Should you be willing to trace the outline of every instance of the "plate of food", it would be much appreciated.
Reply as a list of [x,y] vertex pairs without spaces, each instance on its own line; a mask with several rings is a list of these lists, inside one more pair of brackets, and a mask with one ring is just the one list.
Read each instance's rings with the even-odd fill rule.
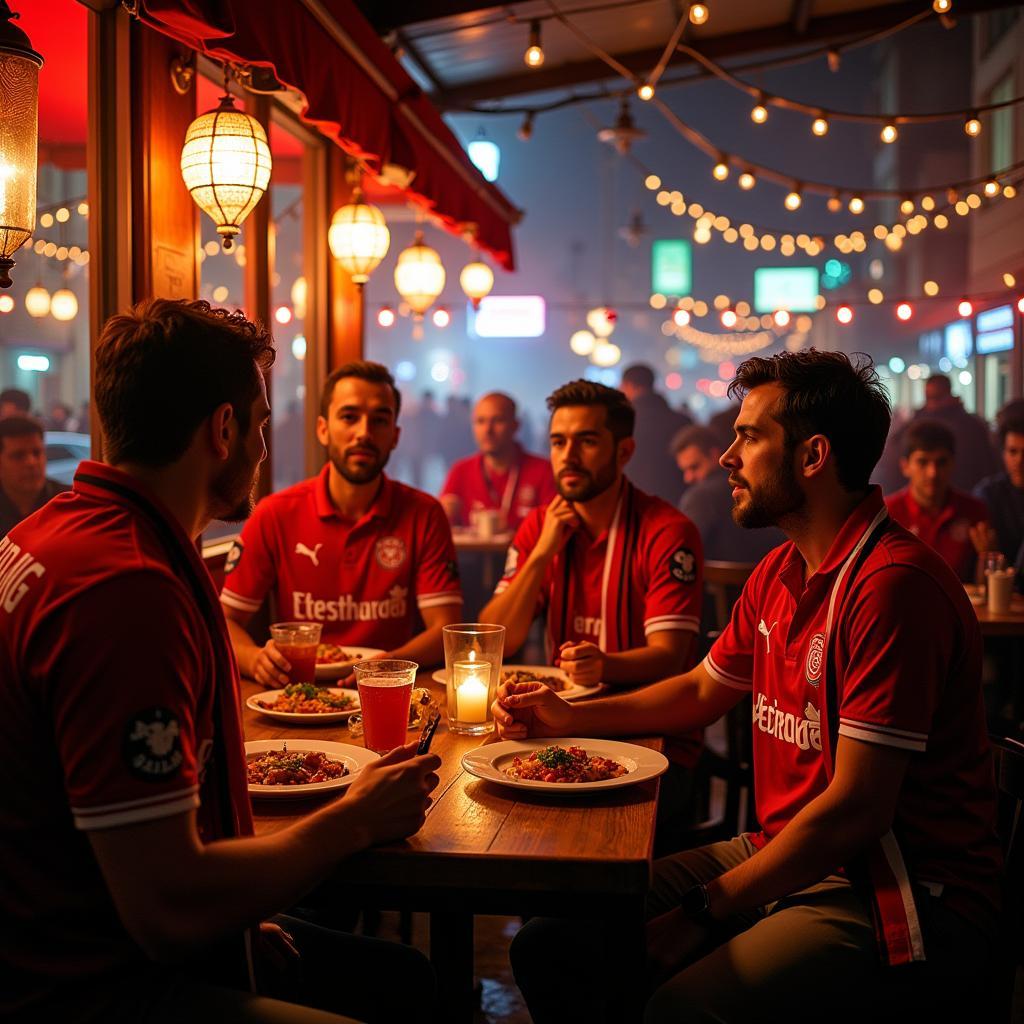
[[668,769],[668,762],[664,755],[648,748],[615,740],[574,738],[538,739],[507,741],[483,745],[467,752],[461,760],[466,771],[480,778],[506,786],[573,795],[631,785],[658,777]]
[[[572,682],[563,670],[554,666],[536,665],[506,664],[502,666],[501,679],[502,683],[511,682],[540,682],[550,687],[564,699],[570,701],[589,695],[593,695],[599,692],[600,683],[588,687]],[[433,680],[446,686],[447,674],[445,669],[439,669],[433,673]]]
[[297,798],[343,788],[350,785],[360,770],[379,756],[363,747],[315,739],[246,741],[245,747],[249,793],[254,796],[273,798]]
[[273,718],[291,723],[326,723],[346,720],[351,715],[360,710],[359,691],[334,687],[322,687],[307,683],[297,683],[281,689],[264,691],[250,695],[245,704],[250,709]]
[[385,653],[382,649],[322,643],[318,647],[316,668],[315,673],[317,679],[334,679],[348,674],[354,664],[359,661],[377,656]]

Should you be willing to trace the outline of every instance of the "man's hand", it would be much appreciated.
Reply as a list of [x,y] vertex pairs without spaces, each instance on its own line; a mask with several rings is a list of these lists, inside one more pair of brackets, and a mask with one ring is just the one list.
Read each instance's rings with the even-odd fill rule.
[[294,940],[291,934],[273,921],[265,921],[260,923],[260,950],[275,969],[284,972],[291,964],[300,959],[300,952],[294,944]]
[[257,653],[253,667],[253,678],[261,685],[269,689],[273,689],[285,686],[289,683],[288,671],[292,668],[290,664],[277,648],[273,640],[269,640]]
[[537,682],[523,683],[507,683],[500,686],[492,708],[499,736],[505,740],[520,740],[528,737],[565,735],[571,731],[572,707],[545,684]]
[[649,920],[646,927],[647,958],[650,988],[656,988],[688,965],[709,936],[706,927],[691,920],[680,907]]
[[560,496],[556,496],[547,507],[540,536],[534,548],[534,554],[542,558],[551,558],[561,550],[573,530],[581,524],[572,504]]
[[997,550],[998,537],[996,532],[988,522],[983,521],[970,526],[968,532],[973,545],[977,553],[981,554],[987,552]]
[[370,845],[403,839],[414,834],[422,827],[426,813],[432,801],[430,795],[440,781],[436,772],[442,761],[434,754],[415,756],[419,739],[393,750],[383,757],[363,768],[349,788],[344,802],[350,805],[354,801],[364,808],[362,824],[367,832]]
[[592,642],[566,642],[561,645],[558,654],[556,664],[565,671],[571,682],[588,687],[596,686],[602,679],[605,667],[605,654]]

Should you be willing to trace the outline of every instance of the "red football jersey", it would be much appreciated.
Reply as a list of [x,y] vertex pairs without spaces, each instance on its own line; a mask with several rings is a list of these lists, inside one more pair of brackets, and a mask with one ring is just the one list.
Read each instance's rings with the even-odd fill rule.
[[225,606],[256,612],[269,592],[275,596],[277,620],[322,622],[324,642],[392,649],[408,641],[418,629],[417,609],[463,603],[450,526],[437,499],[385,477],[371,509],[355,523],[342,519],[328,494],[329,464],[315,477],[262,499],[229,554],[221,600]]
[[[48,1000],[75,1000],[83,1013],[101,1010],[103,979],[115,972],[142,968],[148,961],[122,925],[83,831],[135,824],[196,810],[202,841],[251,832],[237,672],[221,619],[221,646],[228,677],[218,678],[210,627],[172,563],[158,531],[173,537],[198,580],[206,572],[189,539],[157,500],[126,475],[100,463],[82,462],[72,491],[58,497],[0,539],[0,741],[5,763],[5,794],[0,806],[0,858],[4,866],[0,912],[14,941],[0,944],[0,1012],[33,1007],[41,1020]],[[157,527],[133,503],[140,498],[156,511]],[[217,614],[216,593],[206,575],[210,607]]]
[[483,455],[479,454],[462,459],[453,464],[441,492],[441,497],[453,496],[459,499],[456,525],[470,526],[472,512],[480,509],[497,510],[504,513],[508,528],[515,530],[535,508],[545,508],[557,493],[549,461],[519,449],[517,460],[505,473],[493,473],[487,469]]
[[[574,532],[561,552],[552,559],[540,591],[538,612],[548,611],[548,638],[553,652],[565,641],[590,641],[610,653],[645,646],[647,636],[661,630],[699,631],[702,598],[703,555],[699,534],[692,522],[662,499],[643,493],[625,481],[622,496],[611,527],[592,540],[583,528]],[[504,577],[497,586],[496,593],[504,592],[540,538],[546,507],[532,511],[517,532],[508,553]],[[566,599],[562,598],[565,580],[568,584]]]
[[[977,564],[977,553],[969,535],[970,527],[989,520],[988,508],[984,502],[962,491],[951,488],[944,506],[934,513],[921,507],[914,499],[908,487],[887,497],[886,504],[892,518],[937,551],[947,562],[963,582],[974,582]],[[1007,558],[1013,559],[1017,553],[1008,551]]]
[[[994,831],[995,795],[980,684],[982,643],[977,619],[962,587],[939,556],[891,520],[859,572],[834,623],[839,735],[913,751],[898,803],[888,854],[896,876],[969,894],[968,899],[996,905],[1000,854]],[[876,488],[850,516],[818,570],[806,581],[804,560],[791,542],[767,554],[746,584],[728,625],[704,661],[708,673],[723,685],[752,691],[756,810],[763,832],[752,838],[760,845],[768,841],[828,785],[821,747],[826,624],[833,585],[857,543],[884,508],[880,490]]]

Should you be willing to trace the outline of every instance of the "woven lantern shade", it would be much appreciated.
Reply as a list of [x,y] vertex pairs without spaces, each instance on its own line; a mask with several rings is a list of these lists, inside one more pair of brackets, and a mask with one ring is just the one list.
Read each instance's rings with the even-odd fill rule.
[[390,233],[382,213],[377,207],[365,201],[361,189],[356,188],[352,196],[352,202],[340,208],[334,213],[328,235],[329,246],[334,257],[357,285],[364,284],[386,255],[390,244]]
[[9,271],[15,264],[13,254],[30,238],[35,226],[38,128],[38,73],[44,59],[32,47],[26,34],[12,23],[16,17],[5,0],[0,0],[0,287],[10,287],[12,281]]
[[241,225],[263,196],[270,182],[272,162],[266,134],[262,126],[255,118],[236,108],[230,95],[224,94],[218,107],[199,116],[188,128],[180,162],[182,177],[194,201],[215,223],[225,251],[230,250]]
[[417,231],[413,243],[399,254],[394,273],[395,284],[399,293],[417,317],[421,317],[439,296],[445,286],[446,272],[437,251],[425,244],[422,231]]

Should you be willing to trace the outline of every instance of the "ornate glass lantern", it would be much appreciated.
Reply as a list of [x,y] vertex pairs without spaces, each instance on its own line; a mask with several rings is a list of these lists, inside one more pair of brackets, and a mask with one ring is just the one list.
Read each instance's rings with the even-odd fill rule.
[[394,273],[395,286],[416,317],[421,317],[441,293],[445,285],[446,273],[439,254],[425,243],[422,231],[417,231],[413,243],[399,254]]
[[480,259],[467,264],[460,273],[460,285],[475,309],[479,308],[481,299],[487,296],[492,290],[494,283],[494,274],[490,267]]
[[366,202],[361,189],[355,188],[351,202],[340,208],[334,213],[328,235],[329,245],[333,256],[350,275],[353,282],[359,285],[364,284],[386,255],[390,244],[390,233],[380,208]]
[[27,35],[12,23],[19,16],[11,11],[6,0],[0,0],[0,287],[11,287],[10,269],[16,264],[12,256],[30,237],[35,227],[38,129],[38,73],[43,63],[43,57],[33,49]]

